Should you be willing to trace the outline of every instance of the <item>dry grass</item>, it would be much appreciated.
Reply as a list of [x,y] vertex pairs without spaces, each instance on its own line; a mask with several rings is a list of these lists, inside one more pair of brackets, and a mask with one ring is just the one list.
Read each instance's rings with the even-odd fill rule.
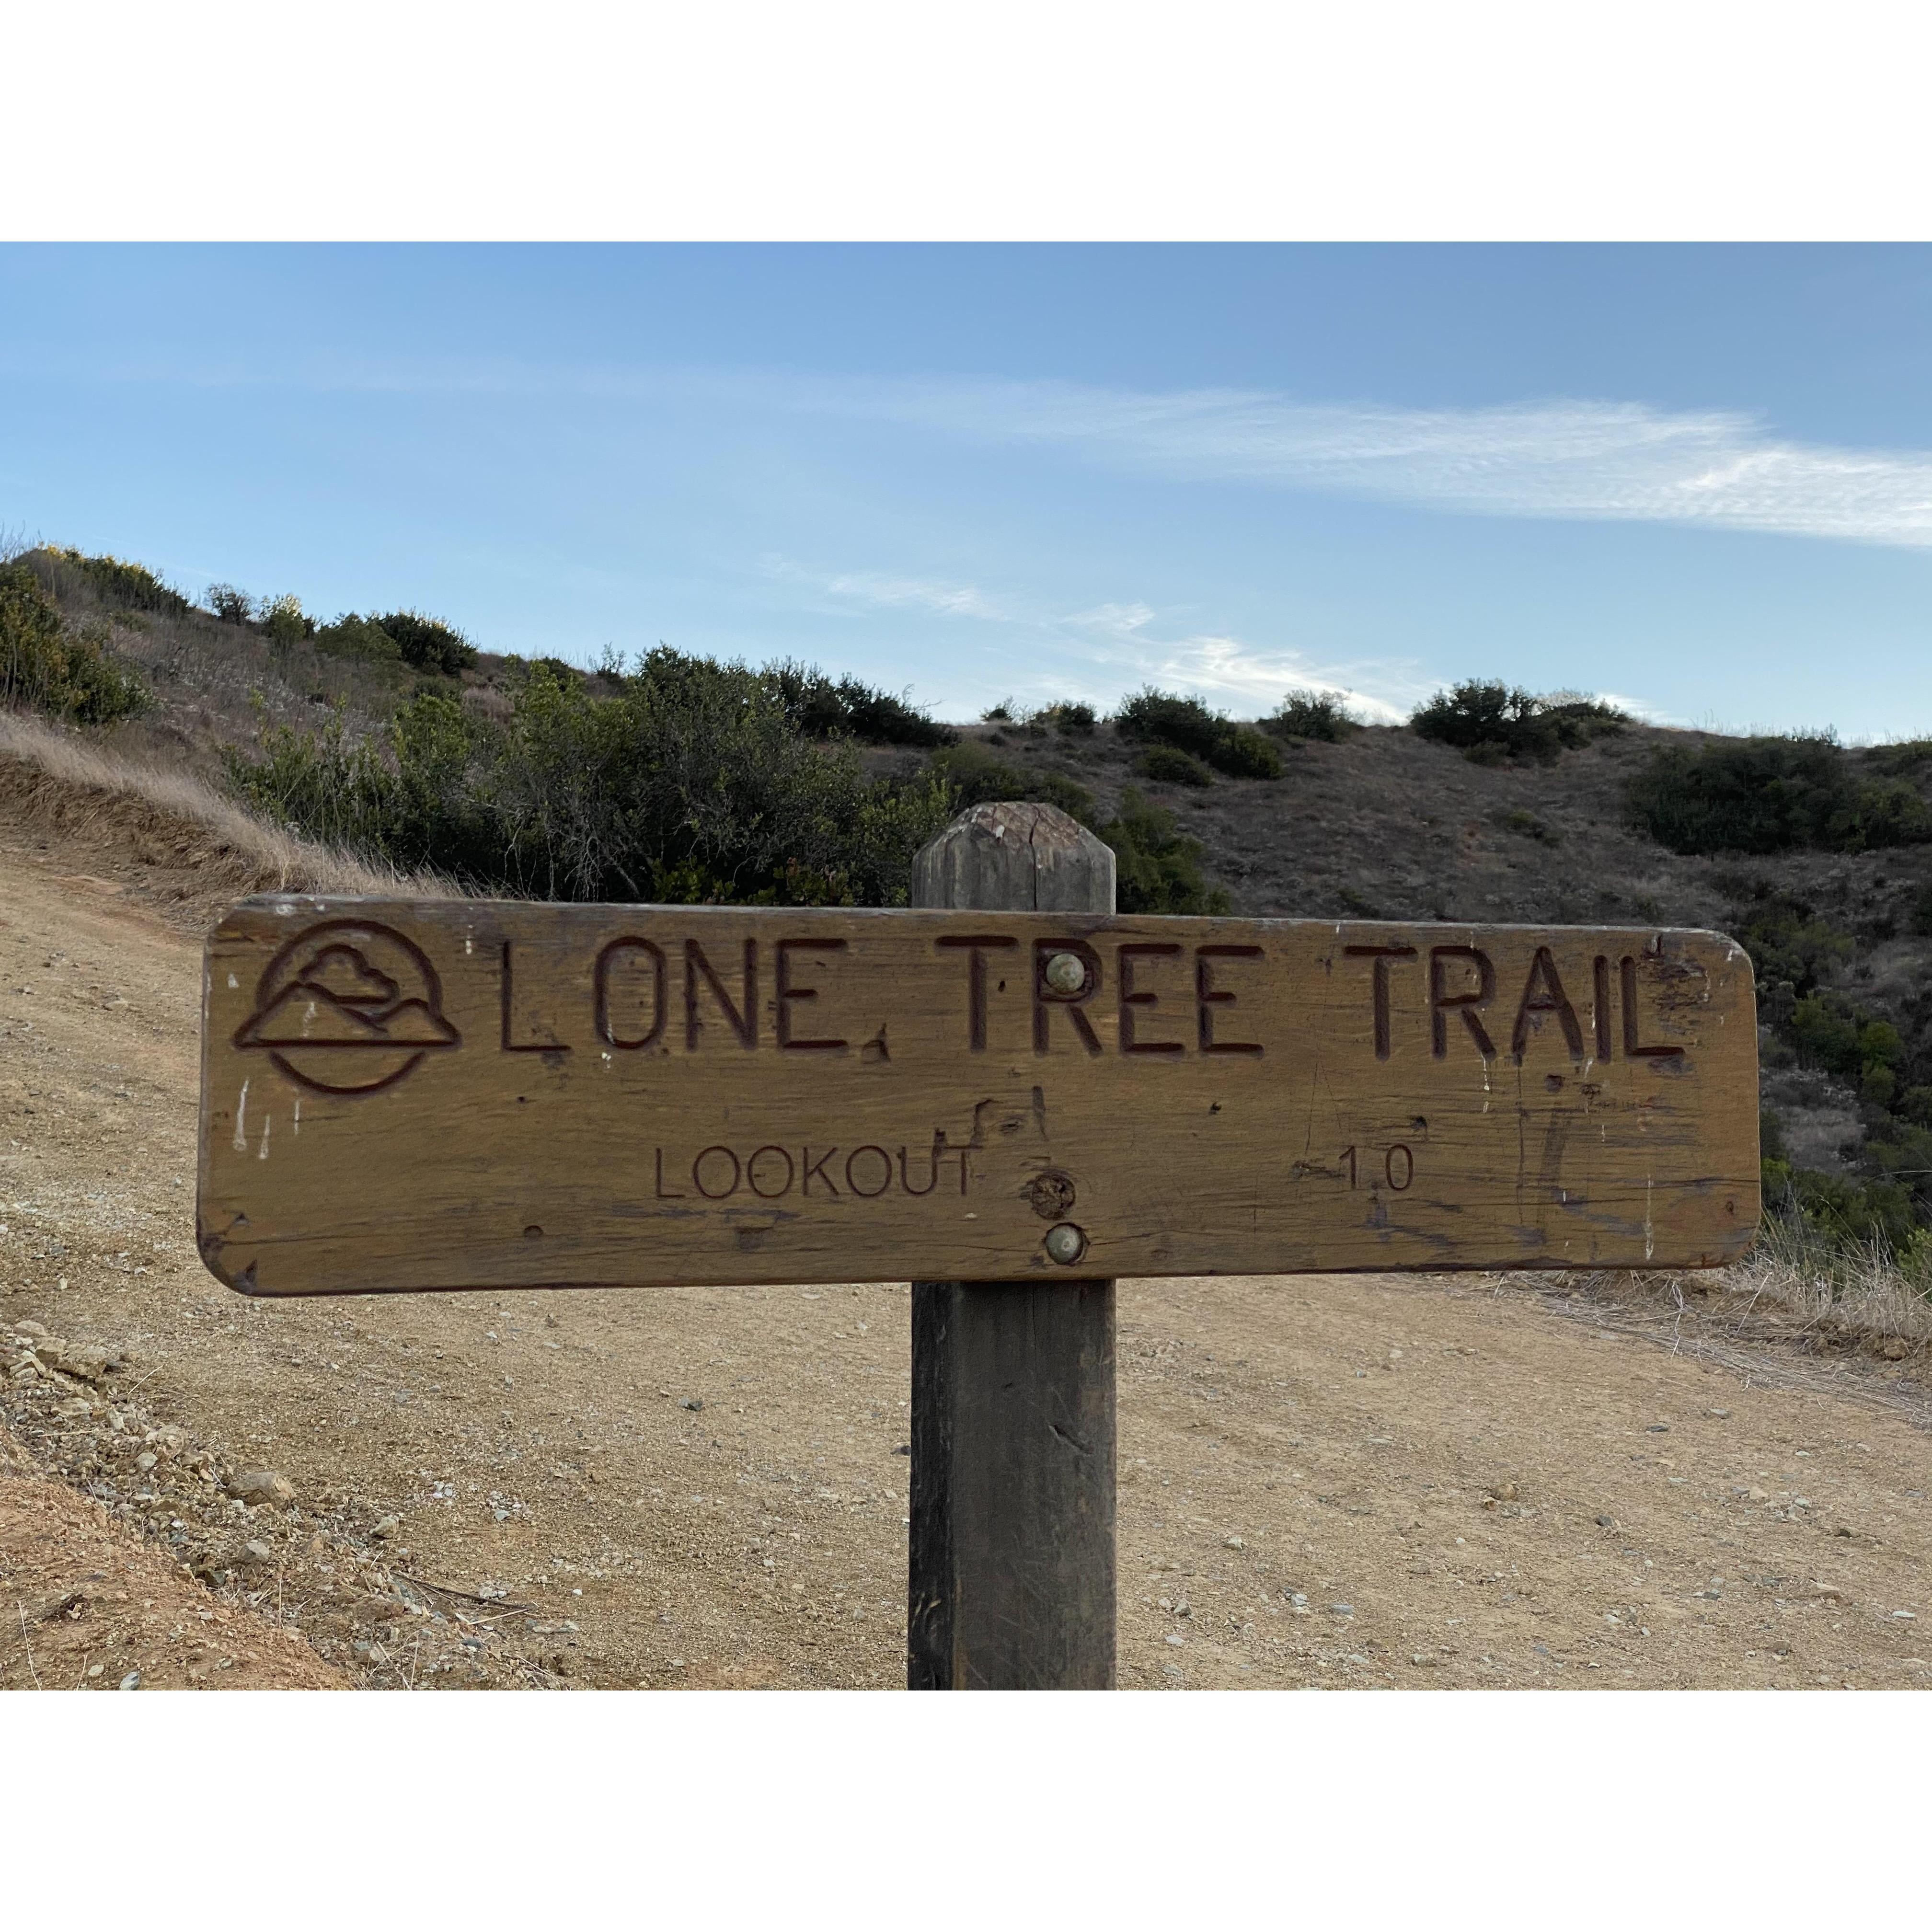
[[1794,1220],[1768,1222],[1755,1247],[1741,1264],[1718,1272],[1711,1292],[1747,1317],[1762,1306],[1796,1320],[1808,1333],[1876,1345],[1880,1353],[1898,1358],[1897,1343],[1912,1349],[1932,1341],[1932,1283],[1914,1256],[1900,1259],[1879,1244],[1835,1246],[1810,1234]]
[[209,895],[226,897],[273,890],[447,898],[460,895],[451,881],[430,874],[402,874],[316,844],[257,820],[192,774],[117,754],[76,734],[58,730],[23,714],[0,710],[0,812],[132,857],[142,866],[194,873]]
[[1617,1334],[1644,1339],[1736,1374],[1748,1383],[1834,1391],[1906,1413],[1918,1426],[1932,1429],[1932,1280],[1922,1257],[1826,1243],[1792,1221],[1768,1222],[1750,1254],[1732,1268],[1699,1273],[1596,1272],[1574,1274],[1519,1274],[1496,1278],[1498,1294],[1530,1294],[1552,1312]]
[[1622,1271],[1538,1277],[1538,1291],[1651,1310],[1670,1317],[1694,1316],[1700,1327],[1729,1327],[1740,1335],[1763,1329],[1792,1338],[1809,1336],[1832,1347],[1862,1347],[1894,1360],[1932,1343],[1932,1282],[1918,1256],[1897,1257],[1880,1244],[1849,1245],[1826,1241],[1792,1220],[1768,1220],[1749,1255],[1731,1268],[1694,1273]]

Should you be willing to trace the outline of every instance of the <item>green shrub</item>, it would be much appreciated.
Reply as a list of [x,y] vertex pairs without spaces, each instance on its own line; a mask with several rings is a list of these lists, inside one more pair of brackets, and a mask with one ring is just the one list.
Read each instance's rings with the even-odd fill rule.
[[846,707],[852,735],[866,742],[921,747],[942,746],[954,742],[958,735],[952,728],[934,720],[910,704],[903,694],[896,694],[867,686],[859,680],[847,676],[838,680],[838,693]]
[[304,612],[298,598],[290,592],[265,601],[260,608],[258,621],[263,634],[272,644],[284,648],[312,638],[316,631],[314,620]]
[[1130,697],[1122,705],[1114,721],[1121,737],[1132,743],[1169,746],[1208,762],[1226,728],[1226,720],[1198,701],[1149,686]]
[[1785,983],[1799,997],[1810,993],[1854,956],[1856,944],[1850,934],[1837,930],[1804,902],[1780,892],[1762,888],[1756,898],[1726,916],[1726,928],[1745,946],[1761,988]]
[[835,681],[816,668],[788,659],[770,666],[766,674],[788,718],[795,728],[808,736],[821,739],[850,734],[850,716]]
[[1844,996],[1821,990],[1798,1000],[1787,1028],[1796,1046],[1808,1063],[1848,1080],[1856,1080],[1861,1068],[1858,1022]]
[[[1196,700],[1148,687],[1124,701],[1114,720],[1120,735],[1130,742],[1180,752],[1232,777],[1279,778],[1282,769],[1279,751],[1267,736],[1252,726],[1235,724]],[[1195,784],[1203,781],[1180,776],[1180,766],[1172,765],[1172,782]]]
[[851,746],[812,741],[790,721],[772,686],[760,673],[660,649],[616,680],[616,695],[593,696],[585,680],[534,664],[512,692],[511,716],[501,722],[468,712],[454,696],[428,691],[404,706],[382,740],[348,742],[338,718],[315,732],[268,731],[257,757],[230,759],[229,784],[244,801],[296,830],[402,866],[430,866],[482,888],[570,899],[791,904],[902,904],[913,853],[947,821],[951,796],[936,772],[868,782]]
[[253,622],[254,607],[251,597],[238,588],[225,582],[211,584],[204,596],[205,606],[220,622],[239,625]]
[[991,723],[1008,723],[1014,722],[1017,702],[1010,697],[998,701],[982,712],[982,722]]
[[477,648],[463,634],[446,622],[412,610],[387,613],[370,620],[395,641],[403,661],[416,669],[453,677],[475,664],[478,654]]
[[1862,1068],[1858,1087],[1859,1098],[1870,1105],[1882,1110],[1888,1108],[1898,1090],[1898,1076],[1889,1066],[1877,1063],[1868,1063]]
[[186,617],[194,609],[189,600],[144,566],[106,555],[88,556],[72,548],[50,547],[35,554],[52,560],[80,578],[101,602],[136,611],[174,617]]
[[1862,784],[1846,808],[1834,819],[1827,833],[1833,848],[1849,852],[1886,848],[1932,842],[1932,809],[1916,787],[1904,778],[1892,778]]
[[1932,841],[1932,811],[1909,780],[1894,777],[1861,783],[1850,759],[1828,733],[1720,741],[1695,749],[1664,747],[1629,781],[1626,800],[1634,823],[1671,850],[1688,855],[1729,852],[1768,854],[1800,848],[1854,851]]
[[1807,1170],[1784,1168],[1780,1176],[1790,1191],[1785,1199],[1816,1231],[1843,1246],[1882,1243],[1892,1250],[1903,1250],[1912,1243],[1918,1229],[1910,1191],[1897,1180],[1825,1174]]
[[956,742],[958,733],[910,704],[903,694],[896,694],[870,686],[850,676],[833,679],[815,667],[787,661],[770,666],[760,674],[772,683],[789,718],[807,736],[820,739],[845,735],[869,743],[933,748]]
[[1604,734],[1620,730],[1628,718],[1614,707],[1568,692],[1539,697],[1500,682],[1471,680],[1438,694],[1412,714],[1409,726],[1419,736],[1460,749],[1478,763],[1528,758],[1546,763]]
[[1912,898],[1908,922],[1910,932],[1918,937],[1932,936],[1932,883],[1921,886]]
[[279,724],[262,732],[259,755],[251,759],[230,748],[224,752],[230,789],[258,814],[326,844],[380,859],[394,859],[404,845],[403,787],[398,772],[373,740],[350,742],[339,712],[316,731],[303,733]]
[[317,649],[329,654],[379,663],[399,663],[401,660],[400,646],[376,620],[352,612],[339,617],[334,624],[319,628],[314,638]]
[[1330,694],[1294,690],[1284,697],[1274,713],[1263,722],[1263,728],[1281,738],[1338,743],[1363,727],[1342,701]]
[[1232,909],[1229,896],[1223,889],[1208,886],[1201,868],[1204,850],[1200,842],[1181,833],[1172,813],[1148,801],[1131,788],[1124,794],[1118,818],[1097,830],[1117,856],[1117,906],[1121,913],[1173,915],[1226,914]]
[[[1863,1152],[1866,1163],[1885,1178],[1910,1184],[1908,1189],[1922,1210],[1932,1202],[1932,1122],[1888,1115],[1873,1124]],[[1912,1095],[1923,1090],[1907,1089],[1903,1101],[1910,1102]]]
[[1097,718],[1093,706],[1084,703],[1062,701],[1045,707],[1034,715],[1031,722],[1050,728],[1062,737],[1091,736],[1096,728]]
[[111,652],[105,627],[90,626],[68,634],[67,681],[69,694],[61,715],[75,724],[104,725],[140,716],[148,709],[152,699],[146,686],[134,668],[120,662]]
[[1156,782],[1168,783],[1204,788],[1214,782],[1213,773],[1207,764],[1195,754],[1170,746],[1156,744],[1144,748],[1135,761],[1136,769],[1144,777]]
[[1270,781],[1280,778],[1283,770],[1280,748],[1264,733],[1251,725],[1230,724],[1208,761],[1218,770],[1231,777]]
[[26,562],[0,566],[0,704],[26,706],[56,719],[76,724],[104,724],[140,714],[150,702],[146,688],[134,670],[119,663],[109,650],[106,630],[98,626],[68,630]]
[[1039,802],[1053,805],[1083,823],[1091,824],[1096,802],[1087,788],[1064,775],[1049,770],[1028,770],[1005,759],[980,741],[968,740],[936,754],[931,763],[933,772],[953,790],[958,808],[1008,800]]
[[42,695],[64,681],[65,658],[61,616],[28,568],[18,562],[0,566],[0,699],[42,707]]
[[1866,763],[1871,770],[1882,775],[1908,776],[1922,772],[1932,764],[1932,740],[1922,739],[1872,746],[1864,754]]

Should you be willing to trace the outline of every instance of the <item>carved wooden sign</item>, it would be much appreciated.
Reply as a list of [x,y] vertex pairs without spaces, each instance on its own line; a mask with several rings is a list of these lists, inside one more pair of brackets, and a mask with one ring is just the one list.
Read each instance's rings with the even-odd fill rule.
[[200,1252],[224,1282],[263,1295],[500,1287],[1422,1269],[1712,1266],[1743,1252],[1760,1218],[1754,1004],[1750,964],[1735,944],[1709,932],[977,913],[395,902],[266,896],[242,903],[207,946],[199,1210]]

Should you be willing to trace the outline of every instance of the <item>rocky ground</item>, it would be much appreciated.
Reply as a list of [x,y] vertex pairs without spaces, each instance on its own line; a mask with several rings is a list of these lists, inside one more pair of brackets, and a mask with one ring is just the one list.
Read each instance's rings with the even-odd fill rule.
[[[0,1684],[350,1682],[376,1687],[891,1685],[903,1682],[908,1304],[905,1285],[248,1302],[206,1275],[192,1244],[200,905],[121,854],[20,823],[0,826],[0,1389],[16,1471],[0,1497]],[[1915,1685],[1932,1678],[1924,1362],[1755,1328],[1692,1296],[1678,1309],[1599,1285],[1366,1276],[1123,1282],[1120,1294],[1120,1680],[1126,1685]]]
[[256,1688],[338,1688],[352,1680],[322,1661],[291,1622],[236,1595],[215,1596],[186,1574],[166,1544],[135,1534],[109,1508],[62,1481],[46,1480],[16,1448],[0,1464],[0,1570],[8,1614],[0,1635],[0,1688],[58,1689]]

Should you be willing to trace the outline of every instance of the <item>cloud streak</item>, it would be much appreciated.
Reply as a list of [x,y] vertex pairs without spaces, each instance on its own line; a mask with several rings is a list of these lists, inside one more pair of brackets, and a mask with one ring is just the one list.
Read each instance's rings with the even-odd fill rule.
[[877,572],[856,572],[833,576],[824,580],[823,588],[829,595],[881,608],[914,608],[947,616],[969,616],[1003,622],[1007,614],[974,586]]
[[1891,547],[1932,548],[1932,451],[1851,448],[1780,437],[1752,414],[1724,410],[1665,410],[1640,402],[1563,399],[1462,410],[1308,403],[1278,392],[1216,388],[1142,392],[1066,382],[952,376],[922,378],[825,376],[769,368],[524,362],[512,358],[356,358],[320,356],[291,366],[186,363],[160,358],[86,371],[89,379],[220,387],[278,386],[335,392],[591,399],[669,410],[827,416],[891,422],[983,442],[1059,448],[1118,470],[1166,480],[1244,484],[1379,499],[1472,514],[1651,523],[1770,532]]
[[1889,546],[1932,548],[1932,453],[1849,449],[1778,439],[1752,416],[1729,412],[1668,412],[1634,403],[1560,401],[1454,411],[1312,404],[1270,392],[1208,390],[1146,394],[1056,383],[940,381],[825,386],[802,406],[862,412],[976,439],[1061,447],[1132,472],[1172,480],[1247,483],[1394,500],[1467,513],[1579,520],[1646,521],[1783,533]]
[[[1034,657],[1038,668],[1016,680],[1029,694],[1045,698],[1085,698],[1112,706],[1135,681],[1154,681],[1225,702],[1271,708],[1289,691],[1319,692],[1344,700],[1358,714],[1376,722],[1397,722],[1432,687],[1410,665],[1322,666],[1299,650],[1262,648],[1231,636],[1174,632],[1172,624],[1144,602],[1112,602],[1065,614],[1012,596],[992,594],[976,586],[874,571],[817,573],[778,555],[760,560],[764,575],[807,586],[840,604],[879,609],[910,608],[1000,627]],[[1069,675],[1070,662],[1087,666],[1092,682]]]

